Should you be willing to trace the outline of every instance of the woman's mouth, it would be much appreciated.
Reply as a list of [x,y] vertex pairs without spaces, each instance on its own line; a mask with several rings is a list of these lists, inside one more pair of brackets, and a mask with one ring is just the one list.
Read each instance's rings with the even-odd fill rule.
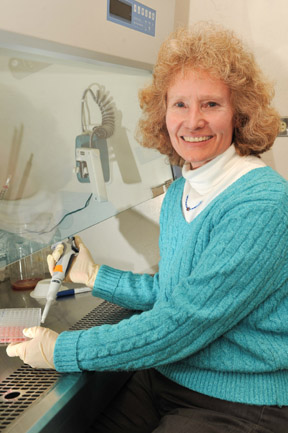
[[191,143],[196,143],[206,141],[212,138],[214,136],[203,136],[197,137],[185,136],[180,137],[185,141]]

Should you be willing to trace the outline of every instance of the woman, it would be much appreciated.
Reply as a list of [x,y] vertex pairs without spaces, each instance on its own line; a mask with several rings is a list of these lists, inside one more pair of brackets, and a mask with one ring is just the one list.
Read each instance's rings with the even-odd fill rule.
[[[93,295],[132,309],[141,310],[142,314],[136,315],[115,325],[106,325],[85,331],[64,332],[58,335],[52,331],[35,327],[25,332],[32,340],[7,348],[9,356],[18,356],[35,367],[52,366],[62,372],[89,370],[131,370],[136,371],[121,393],[90,430],[104,432],[195,432],[199,433],[232,432],[285,433],[288,425],[288,229],[288,193],[287,182],[262,162],[259,155],[271,147],[279,129],[279,115],[270,105],[273,89],[263,77],[252,56],[232,32],[210,24],[202,24],[191,30],[180,29],[162,45],[154,72],[152,84],[140,93],[140,101],[143,112],[140,128],[142,144],[168,155],[172,163],[183,166],[183,177],[173,182],[166,194],[161,211],[159,244],[161,258],[156,276],[134,274],[95,264],[86,248],[78,237],[80,252],[69,273],[69,279],[93,287]],[[62,252],[57,250],[49,262],[51,269]],[[44,355],[37,349],[39,342]]]

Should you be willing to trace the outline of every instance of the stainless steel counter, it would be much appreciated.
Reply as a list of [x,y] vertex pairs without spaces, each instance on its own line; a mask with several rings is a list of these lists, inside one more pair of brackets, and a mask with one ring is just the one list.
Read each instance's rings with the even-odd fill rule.
[[[52,370],[36,370],[24,364],[17,358],[9,358],[6,354],[6,346],[0,346],[0,432],[9,433],[23,433],[54,432],[85,432],[86,426],[105,406],[113,397],[130,375],[123,373],[106,373],[88,372],[69,374],[60,374]],[[70,329],[84,329],[104,323],[115,323],[131,314],[126,310],[103,301],[94,297],[89,293],[77,294],[79,295],[60,298],[53,304],[44,325],[58,332]],[[44,307],[45,299],[36,300],[30,296],[30,291],[14,291],[8,282],[0,283],[0,308]]]

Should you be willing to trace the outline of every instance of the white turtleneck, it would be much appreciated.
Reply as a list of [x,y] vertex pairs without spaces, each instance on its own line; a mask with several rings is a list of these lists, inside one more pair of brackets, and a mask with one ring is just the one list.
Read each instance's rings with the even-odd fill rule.
[[184,216],[187,222],[191,222],[214,198],[243,175],[254,169],[267,166],[259,157],[251,156],[241,157],[236,152],[233,143],[226,151],[209,162],[196,169],[191,170],[191,163],[185,163],[182,169],[182,174],[186,181],[184,187],[182,199],[182,208]]

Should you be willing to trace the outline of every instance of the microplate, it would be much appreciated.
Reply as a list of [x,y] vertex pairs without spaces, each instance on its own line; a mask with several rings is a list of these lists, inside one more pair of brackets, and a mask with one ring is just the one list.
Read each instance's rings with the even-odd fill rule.
[[41,308],[9,308],[5,309],[0,309],[0,344],[3,345],[20,342],[27,340],[27,338],[23,334],[23,329],[28,328],[34,326],[39,326],[41,321]]

